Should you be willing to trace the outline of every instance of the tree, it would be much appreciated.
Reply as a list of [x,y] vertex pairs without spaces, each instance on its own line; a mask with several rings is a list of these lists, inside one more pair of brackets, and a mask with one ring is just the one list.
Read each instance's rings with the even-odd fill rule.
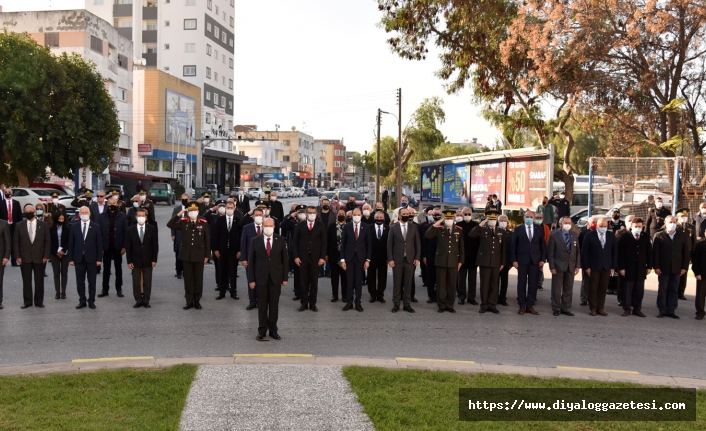
[[105,170],[106,160],[112,159],[120,134],[115,106],[105,87],[104,81],[93,65],[76,54],[54,57],[48,49],[40,46],[26,34],[10,33],[6,31],[0,35],[0,148],[5,160],[0,175],[8,182],[26,186],[31,179],[45,176],[48,169],[57,176],[72,178],[74,166],[87,166],[94,170]]

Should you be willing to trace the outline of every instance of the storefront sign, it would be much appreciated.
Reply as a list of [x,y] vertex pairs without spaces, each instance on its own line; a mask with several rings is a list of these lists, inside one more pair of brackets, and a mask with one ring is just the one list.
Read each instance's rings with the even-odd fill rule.
[[440,202],[442,193],[442,181],[441,168],[440,164],[435,166],[424,166],[420,169],[422,173],[421,178],[421,202]]
[[503,189],[502,184],[502,173],[504,165],[502,161],[491,161],[487,163],[476,164],[471,165],[470,203],[479,206],[483,206],[486,204],[488,195],[496,194],[499,198]]
[[506,205],[511,206],[517,206],[533,208],[540,204],[543,196],[547,193],[547,158],[540,159],[527,157],[529,158],[519,158],[513,159],[507,163]]
[[152,156],[153,154],[152,144],[138,144],[138,154],[141,156]]

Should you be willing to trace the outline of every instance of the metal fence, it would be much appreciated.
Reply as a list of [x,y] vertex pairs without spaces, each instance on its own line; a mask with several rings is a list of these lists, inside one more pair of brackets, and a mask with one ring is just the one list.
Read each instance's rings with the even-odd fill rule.
[[706,160],[702,158],[590,158],[591,169],[588,178],[577,177],[575,181],[575,195],[580,199],[583,193],[587,193],[587,203],[589,215],[606,215],[616,208],[620,208],[621,218],[631,214],[645,218],[654,198],[661,197],[665,207],[670,209],[674,215],[679,208],[688,208],[692,217],[697,213],[700,203],[704,202],[704,193],[706,189]]

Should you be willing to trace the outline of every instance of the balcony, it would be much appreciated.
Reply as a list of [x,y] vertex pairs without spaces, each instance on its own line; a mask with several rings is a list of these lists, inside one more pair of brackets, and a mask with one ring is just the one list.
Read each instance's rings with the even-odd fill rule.
[[[121,27],[117,29],[119,35],[132,41],[132,37],[133,31],[132,27]],[[119,5],[122,6],[124,5]]]
[[113,7],[113,16],[114,18],[121,17],[131,17],[133,14],[132,9],[133,11],[133,5],[131,4],[114,4]]
[[108,70],[107,77],[110,81],[117,82],[118,78],[117,64],[112,61],[108,59],[106,61]]
[[146,66],[157,66],[157,53],[143,53],[142,56],[146,61]]
[[142,12],[143,17],[142,15],[143,20],[156,20],[158,17],[158,8],[156,7],[143,7]]
[[142,43],[156,43],[157,41],[157,30],[143,30],[142,33]]
[[118,147],[121,149],[125,149],[129,150],[132,148],[131,143],[131,136],[126,134],[121,134],[119,140]]

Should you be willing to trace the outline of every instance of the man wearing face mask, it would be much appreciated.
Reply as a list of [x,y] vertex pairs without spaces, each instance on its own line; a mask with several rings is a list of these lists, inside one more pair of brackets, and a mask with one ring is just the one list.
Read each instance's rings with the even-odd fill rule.
[[505,260],[502,267],[499,272],[499,281],[498,304],[505,306],[508,306],[507,299],[507,293],[509,282],[509,271],[512,267],[512,263],[510,253],[508,252],[508,248],[512,243],[514,232],[511,228],[508,217],[507,215],[498,215],[498,228],[502,230],[503,237],[503,241],[506,247]]
[[317,216],[321,219],[325,226],[329,226],[330,224],[334,224],[336,221],[336,214],[333,213],[330,205],[330,201],[325,197],[321,198],[321,203],[319,207],[317,207]]
[[89,189],[85,189],[82,193],[79,188],[79,194],[72,200],[71,205],[76,208],[79,208],[84,206],[89,207],[93,200],[93,191]]
[[365,224],[370,225],[374,224],[375,222],[372,212],[372,207],[368,204],[364,204],[366,205],[363,205],[361,222]]
[[420,235],[420,239],[422,246],[422,260],[419,265],[421,272],[420,278],[422,278],[423,286],[426,287],[427,285],[427,266],[424,260],[424,252],[425,240],[424,235],[429,228],[433,225],[434,221],[434,206],[429,206],[424,210],[420,212],[419,217],[423,220],[418,223],[418,230]]
[[665,218],[665,228],[656,234],[653,239],[653,266],[658,277],[659,285],[658,289],[657,306],[659,310],[659,318],[667,316],[675,319],[680,318],[674,313],[678,305],[679,285],[679,277],[687,273],[690,256],[690,246],[687,235],[683,232],[678,230],[675,217],[670,215]]
[[548,253],[547,258],[552,275],[551,294],[551,304],[554,317],[563,314],[569,316],[575,316],[571,311],[574,279],[581,267],[580,252],[578,245],[578,235],[572,229],[573,225],[570,217],[562,217],[559,221],[560,229],[556,229],[550,236],[548,244]]
[[238,195],[236,197],[236,208],[243,213],[250,212],[251,208],[250,207],[249,197],[246,195],[243,187],[239,187],[238,191]]
[[518,314],[522,315],[526,312],[535,315],[539,314],[533,307],[536,300],[536,295],[539,273],[542,269],[546,260],[546,246],[543,227],[537,228],[534,222],[535,213],[527,210],[524,214],[524,224],[515,229],[510,249],[511,258],[513,262],[513,266],[518,272],[518,283],[517,288],[519,309]]
[[419,232],[421,237],[422,257],[422,261],[426,267],[426,284],[428,296],[427,303],[437,303],[437,271],[435,260],[438,243],[436,236],[427,237],[427,232],[434,227],[437,223],[442,222],[442,217],[441,208],[435,207],[432,213],[432,222],[420,227]]
[[553,205],[557,211],[557,217],[560,218],[565,217],[569,217],[571,212],[570,206],[570,202],[566,198],[565,192],[561,191],[558,196],[554,196],[550,201],[549,199],[549,204]]
[[458,272],[465,260],[464,251],[464,237],[462,228],[454,224],[455,211],[446,209],[443,213],[444,220],[438,220],[426,231],[425,236],[427,240],[432,239],[436,240],[437,245],[434,259],[435,271],[437,278],[437,285],[436,298],[439,313],[448,312],[455,313],[454,304],[458,279]]
[[393,215],[392,219],[396,222],[398,222],[400,210],[408,208],[409,204],[409,200],[408,197],[403,195],[401,198],[401,206],[397,208],[393,211]]
[[331,302],[337,302],[339,298],[339,280],[341,288],[341,299],[345,301],[347,298],[347,275],[339,263],[341,258],[341,240],[346,221],[345,210],[341,209],[337,213],[336,223],[328,225],[327,232],[327,254],[325,259],[330,265],[331,270],[330,274],[331,278],[332,294]]
[[555,210],[554,206],[550,204],[547,196],[542,197],[542,202],[537,208],[537,215],[542,214],[543,218],[543,223],[547,225],[550,229],[553,228],[556,223],[554,216]]
[[362,279],[364,275],[364,271],[368,269],[372,254],[372,228],[362,222],[361,210],[357,208],[353,210],[352,222],[345,225],[342,230],[340,249],[341,254],[340,259],[340,264],[343,270],[346,271],[347,283],[347,291],[346,304],[342,311],[347,311],[353,308],[355,298],[355,309],[359,312],[364,311],[361,304],[362,290]]
[[[616,241],[618,241],[618,247],[620,247],[620,241],[622,236],[631,234],[632,224],[635,216],[631,214],[625,217],[625,229],[620,230],[616,232]],[[624,292],[625,282],[624,278],[620,273],[620,271],[618,271],[617,281],[616,286],[616,290],[619,306],[624,306]],[[641,225],[641,232],[643,227]]]
[[385,226],[384,216],[383,212],[375,212],[374,217],[376,223],[372,226],[374,230],[372,237],[372,251],[370,263],[368,270],[368,290],[370,294],[370,298],[369,302],[377,301],[381,303],[385,303],[384,294],[387,282],[387,243],[389,235],[389,227]]
[[377,202],[375,208],[375,212],[380,212],[383,214],[384,218],[384,225],[388,227],[389,227],[390,223],[390,218],[388,214],[385,210],[383,205],[382,202]]
[[111,273],[111,264],[114,263],[115,271],[115,286],[117,297],[123,297],[122,288],[122,255],[126,252],[124,245],[127,229],[127,216],[118,210],[117,198],[111,197],[104,212],[98,216],[98,223],[101,229],[103,249],[103,262],[105,267],[103,271],[103,275],[102,292],[96,296],[101,297],[109,296],[109,285]]
[[694,218],[694,222],[696,231],[698,235],[697,239],[701,239],[705,237],[706,227],[706,223],[702,223],[706,220],[706,202],[702,202],[699,207],[699,211]]
[[[192,308],[201,309],[200,299],[203,293],[203,276],[204,266],[209,259],[211,253],[209,225],[207,221],[199,216],[199,207],[197,202],[191,202],[186,209],[181,211],[167,223],[167,228],[181,231],[181,240],[178,257],[184,265],[184,284],[186,304],[182,309],[187,310]],[[181,218],[184,213],[188,213],[188,217]]]
[[291,208],[290,213],[283,222],[282,227],[282,235],[286,238],[288,251],[290,256],[290,262],[289,267],[294,280],[293,287],[294,295],[293,300],[298,302],[301,298],[300,295],[300,274],[299,267],[294,264],[293,247],[293,241],[294,231],[297,224],[305,222],[306,218],[306,205],[291,204]]
[[276,191],[270,191],[270,200],[269,204],[270,208],[270,215],[274,218],[281,223],[283,220],[285,215],[282,204],[279,200],[279,198]]
[[[256,208],[252,212],[253,223],[251,223],[243,227],[240,245],[240,261],[243,266],[247,270],[249,264],[248,259],[249,253],[249,249],[254,238],[259,237],[262,233],[264,217],[263,214],[263,210],[266,206],[264,202],[260,200],[256,202]],[[258,307],[258,302],[257,291],[253,289],[248,289],[249,303],[245,310],[252,310]],[[249,284],[254,280],[248,279]],[[245,274],[249,274],[248,270]]]
[[[310,206],[306,208],[306,222],[297,224],[294,230],[294,234],[292,243],[295,266],[299,267],[301,280],[300,288],[301,306],[297,311],[303,311],[309,309],[315,312],[319,310],[316,306],[318,287],[318,269],[325,261],[327,244],[326,237],[326,229],[321,221],[316,218],[316,207]],[[350,295],[350,288],[353,286],[349,286],[349,297]]]
[[666,217],[670,215],[671,213],[669,209],[663,206],[663,201],[661,197],[657,197],[655,200],[655,207],[648,210],[646,224],[645,222],[647,232],[652,239],[655,235],[664,225]]
[[[543,237],[545,241],[545,244],[548,244],[549,238],[550,232],[551,234],[551,229],[549,225],[545,224],[543,213],[540,211],[538,211],[535,216],[534,223],[536,228],[544,231]],[[537,289],[539,291],[543,291],[544,273],[542,270],[540,270],[537,278],[538,282]]]
[[347,212],[348,211],[351,211],[358,207],[357,206],[357,205],[355,196],[352,195],[348,197],[348,200],[345,208]]
[[[170,229],[171,233],[171,237],[173,244],[173,250],[175,254],[175,270],[176,272],[175,276],[179,279],[181,279],[183,275],[183,264],[178,257],[179,253],[179,248],[181,241],[181,231],[174,229]],[[189,198],[188,194],[184,193],[181,197],[180,203],[175,206],[171,216],[172,218],[179,215],[183,210],[186,210],[189,202]]]
[[[29,204],[24,207],[24,220],[18,222],[14,234],[12,245],[20,265],[23,285],[23,293],[24,305],[20,308],[25,309],[34,305],[40,308],[44,308],[44,266],[50,257],[51,245],[49,226],[45,222],[36,220],[35,207]],[[34,290],[32,279],[34,277]]]
[[[592,216],[587,220],[587,224],[582,229],[578,236],[579,249],[582,249],[583,240],[588,233],[597,229],[597,216]],[[588,306],[588,294],[589,278],[585,271],[584,267],[581,268],[582,276],[580,298],[581,302],[580,303],[581,306]]]
[[214,273],[216,286],[216,290],[220,290],[221,278],[221,262],[219,257],[214,253],[217,249],[218,237],[218,233],[216,226],[218,219],[224,217],[226,209],[225,210],[226,200],[218,199],[213,207],[200,215],[208,222],[211,235],[210,241],[211,245],[212,259],[214,267]]
[[497,224],[498,216],[498,212],[492,208],[485,212],[486,218],[475,228],[469,234],[471,238],[477,240],[479,244],[478,256],[476,261],[480,268],[481,288],[481,301],[479,313],[491,312],[495,314],[499,313],[496,307],[498,299],[499,271],[503,269],[506,258],[507,248],[508,244],[504,240],[504,231],[498,228]]
[[53,221],[55,214],[62,213],[66,214],[66,208],[64,204],[59,203],[59,192],[52,192],[51,197],[51,202],[47,204],[47,208],[46,210],[47,214],[47,218],[51,218]]
[[241,240],[237,227],[239,220],[236,215],[235,202],[226,202],[224,209],[224,215],[218,218],[215,224],[216,235],[213,237],[215,245],[214,255],[220,260],[220,279],[218,284],[219,288],[218,300],[225,298],[226,291],[229,291],[232,299],[238,300],[236,279],[238,263],[238,260],[241,256],[240,250]]
[[124,202],[120,197],[120,191],[116,189],[112,189],[111,195],[115,197],[117,200],[118,206],[118,210],[123,213],[127,215],[127,210]]
[[[75,309],[81,309],[87,306],[91,309],[95,309],[96,284],[97,268],[101,265],[103,250],[102,238],[100,225],[90,221],[90,209],[85,205],[79,209],[80,221],[71,226],[68,248],[69,264],[75,267],[76,279],[79,302]],[[86,280],[88,284],[88,297],[86,297]]]
[[589,280],[588,298],[589,298],[590,315],[594,316],[598,315],[607,316],[607,314],[604,310],[605,300],[608,285],[611,277],[617,267],[617,245],[615,236],[612,232],[608,230],[608,220],[604,217],[597,218],[597,229],[586,234],[583,240],[581,250],[581,267],[584,268]]
[[[8,223],[11,238],[14,238],[14,233],[16,224],[22,221],[23,213],[20,203],[16,200],[12,199],[13,193],[10,187],[4,189],[4,198],[0,207],[0,219],[4,220]],[[16,260],[17,257],[14,250],[14,245],[11,252],[11,266],[20,266]]]
[[126,256],[128,267],[132,272],[133,297],[136,301],[132,308],[151,308],[150,301],[151,297],[152,275],[153,269],[156,265],[159,251],[158,233],[156,228],[146,223],[147,219],[145,209],[140,209],[137,213],[137,224],[127,229],[125,242]]
[[89,208],[91,215],[91,221],[99,224],[99,220],[100,215],[104,213],[107,209],[106,196],[106,192],[103,190],[98,190],[96,193],[96,201],[90,203]]
[[620,219],[620,210],[616,208],[612,211],[611,215],[611,219],[608,225],[608,229],[617,235],[618,232],[625,229],[626,227],[625,223]]
[[211,199],[210,193],[206,192],[204,192],[201,197],[197,201],[199,205],[199,214],[203,214],[215,206],[215,204]]
[[464,253],[465,259],[459,272],[457,293],[459,306],[465,304],[466,300],[473,305],[477,305],[476,296],[477,274],[477,267],[476,260],[479,247],[479,243],[477,238],[473,238],[469,235],[478,224],[472,220],[472,209],[468,207],[464,207],[461,211],[462,220],[456,224],[461,227],[464,234]]
[[641,310],[646,276],[651,272],[653,254],[652,245],[648,235],[643,235],[643,219],[633,217],[629,233],[622,233],[618,239],[618,268],[621,276],[624,293],[623,310],[622,316],[625,317],[631,314],[641,317],[646,317]]
[[[689,257],[693,253],[697,240],[696,230],[695,226],[689,223],[689,208],[680,208],[677,213],[677,229],[682,232],[687,236],[688,241]],[[688,274],[686,273],[680,277],[679,290],[679,294],[678,298],[681,300],[688,300],[685,296],[685,291],[687,284]]]
[[399,222],[390,227],[387,246],[388,265],[393,269],[393,278],[394,288],[393,299],[394,305],[392,309],[393,314],[398,312],[402,301],[404,305],[402,310],[412,313],[416,312],[411,308],[412,296],[412,286],[415,268],[419,263],[421,255],[421,243],[417,226],[410,219],[410,209],[405,208],[400,211]]

